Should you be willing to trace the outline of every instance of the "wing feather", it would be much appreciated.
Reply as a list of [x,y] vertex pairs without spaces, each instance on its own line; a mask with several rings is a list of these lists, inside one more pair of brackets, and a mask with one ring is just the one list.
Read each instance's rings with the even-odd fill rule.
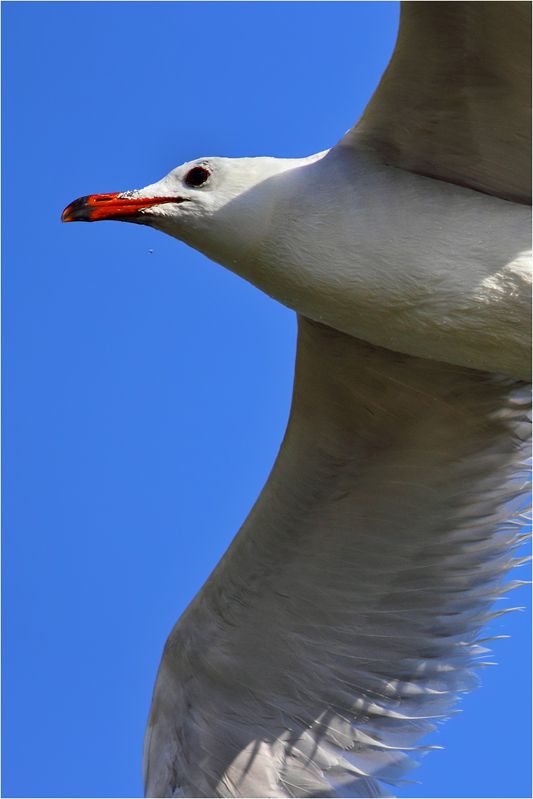
[[378,152],[387,164],[475,189],[521,203],[531,203],[531,4],[527,2],[402,2],[400,25],[395,51],[376,91],[357,125],[346,135],[340,144],[350,146],[367,146]]
[[504,578],[517,562],[514,549],[521,540],[521,527],[513,522],[521,511],[524,422],[528,398],[519,382],[382,350],[301,318],[291,420],[276,464],[260,498],[233,544],[169,637],[158,676],[146,739],[146,789],[149,796],[384,796],[416,763],[420,738],[451,713],[458,694],[476,685],[475,671],[487,651],[479,637]]

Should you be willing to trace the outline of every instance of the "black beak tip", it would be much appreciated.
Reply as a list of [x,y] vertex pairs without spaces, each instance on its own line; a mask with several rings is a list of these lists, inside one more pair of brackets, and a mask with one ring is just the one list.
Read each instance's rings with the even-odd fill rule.
[[89,214],[90,207],[88,203],[89,196],[83,196],[74,201],[65,208],[61,215],[61,220],[63,223],[68,222],[82,221],[89,222],[91,221]]

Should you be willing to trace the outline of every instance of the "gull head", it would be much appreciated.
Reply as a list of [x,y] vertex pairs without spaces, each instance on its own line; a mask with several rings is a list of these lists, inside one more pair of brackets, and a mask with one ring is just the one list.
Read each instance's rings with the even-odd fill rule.
[[[236,257],[243,248],[248,250],[267,228],[270,217],[269,211],[280,190],[269,180],[301,163],[300,159],[204,157],[179,165],[160,180],[141,189],[114,193],[86,195],[72,202],[63,210],[62,221],[67,222],[81,221],[88,222],[111,220],[151,226],[185,242],[220,262]],[[260,185],[261,191],[254,191]]]

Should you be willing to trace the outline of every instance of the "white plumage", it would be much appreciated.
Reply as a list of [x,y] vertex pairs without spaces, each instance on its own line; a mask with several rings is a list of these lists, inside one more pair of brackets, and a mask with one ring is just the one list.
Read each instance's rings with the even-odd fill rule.
[[289,425],[273,472],[238,536],[169,636],[156,684],[145,744],[145,783],[148,796],[385,796],[416,760],[420,739],[452,710],[458,694],[471,688],[485,650],[481,632],[520,544],[527,441],[530,362],[529,181],[529,3],[404,3],[397,47],[381,83],[359,123],[332,150],[301,160],[199,158],[140,191],[82,198],[64,210],[65,221],[111,218],[152,225],[196,247],[298,312],[299,330],[294,394]]

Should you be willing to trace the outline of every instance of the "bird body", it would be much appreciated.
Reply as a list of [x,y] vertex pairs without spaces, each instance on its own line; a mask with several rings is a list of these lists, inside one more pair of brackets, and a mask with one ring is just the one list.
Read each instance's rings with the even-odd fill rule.
[[304,159],[197,159],[174,169],[165,178],[138,191],[83,197],[64,209],[64,221],[120,220],[149,225],[192,245],[297,312],[299,327],[294,393],[288,429],[269,480],[229,550],[171,632],[160,665],[145,740],[145,789],[148,796],[386,796],[421,752],[420,739],[451,711],[460,693],[473,687],[485,648],[479,634],[510,570],[521,562],[513,553],[523,540],[524,464],[529,454],[527,414],[530,367],[530,116],[529,2],[403,3],[397,49],[361,120],[334,148]]
[[182,239],[300,314],[375,344],[410,354],[520,377],[530,377],[531,255],[530,211],[528,207],[447,182],[435,180],[383,164],[368,149],[343,146],[303,159],[236,159],[204,158],[181,166],[159,182],[131,194],[138,198],[183,192],[182,177],[197,164],[209,165],[214,196],[205,193],[196,200],[201,209],[185,208],[177,218],[169,204],[141,211],[140,220]]

